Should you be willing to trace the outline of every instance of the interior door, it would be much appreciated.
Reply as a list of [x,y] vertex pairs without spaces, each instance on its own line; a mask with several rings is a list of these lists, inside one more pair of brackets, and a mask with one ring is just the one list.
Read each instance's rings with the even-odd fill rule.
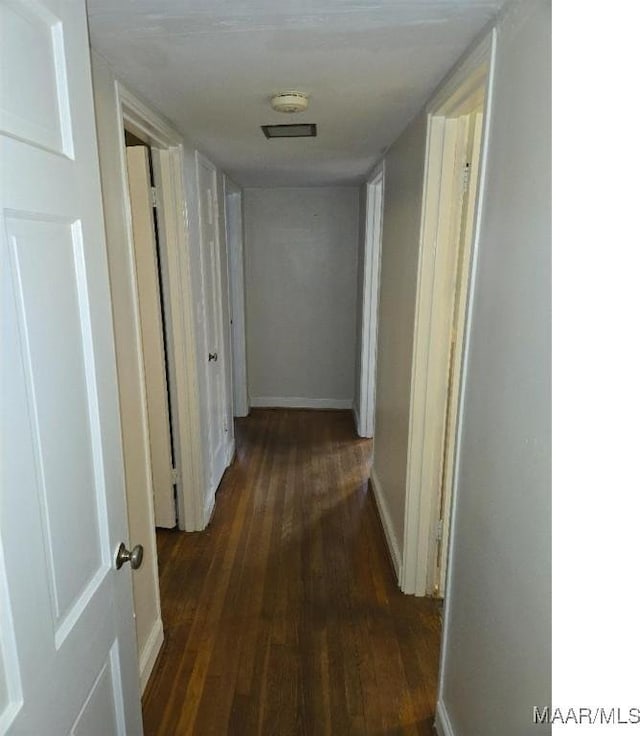
[[198,181],[200,238],[204,294],[204,323],[207,340],[206,370],[207,380],[208,432],[208,452],[207,507],[212,507],[213,497],[226,467],[226,436],[228,432],[226,416],[224,363],[224,348],[221,313],[222,309],[221,294],[219,247],[217,228],[217,199],[215,170],[204,158],[197,155],[197,177]]
[[142,734],[130,573],[128,565],[116,572],[113,558],[121,540],[127,540],[122,450],[120,438],[114,343],[95,132],[84,0],[0,0],[0,147],[1,161],[0,230],[2,301],[2,428],[0,522],[0,734]]
[[131,146],[126,148],[128,177],[135,256],[136,275],[141,328],[152,475],[154,502],[155,526],[173,528],[176,524],[176,516],[173,485],[170,421],[163,326],[155,227],[153,217],[149,155],[146,146]]

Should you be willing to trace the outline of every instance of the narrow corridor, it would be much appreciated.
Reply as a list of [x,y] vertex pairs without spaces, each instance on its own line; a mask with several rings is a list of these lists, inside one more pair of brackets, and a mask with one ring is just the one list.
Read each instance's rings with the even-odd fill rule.
[[258,735],[430,733],[435,706],[440,638],[440,603],[399,593],[372,495],[367,483],[372,442],[356,438],[351,412],[254,409],[250,417],[236,421],[237,456],[219,488],[212,524],[201,534],[159,531],[158,544],[162,609],[166,640],[142,702],[146,736],[200,734]]

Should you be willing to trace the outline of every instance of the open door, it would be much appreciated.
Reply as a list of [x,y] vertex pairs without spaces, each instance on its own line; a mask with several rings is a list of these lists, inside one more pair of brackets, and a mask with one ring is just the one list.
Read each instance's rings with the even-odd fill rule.
[[86,14],[83,0],[0,1],[0,64],[3,70],[0,100],[0,134],[2,181],[0,204],[0,238],[2,273],[2,438],[0,516],[0,732],[12,734],[142,734],[129,564],[116,569],[115,560],[120,543],[128,542],[114,344],[90,74]]

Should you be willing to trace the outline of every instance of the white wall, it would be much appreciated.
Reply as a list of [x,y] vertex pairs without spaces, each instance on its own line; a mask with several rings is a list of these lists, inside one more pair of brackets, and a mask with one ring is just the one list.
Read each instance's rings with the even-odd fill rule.
[[531,0],[514,4],[498,25],[497,60],[485,192],[470,328],[459,458],[459,467],[443,645],[439,715],[449,719],[450,734],[457,736],[503,736],[550,733],[550,728],[532,725],[532,706],[551,703],[551,446],[551,362],[550,121],[551,3],[546,0]]
[[391,553],[398,569],[403,541],[408,447],[411,376],[421,222],[426,140],[426,116],[424,112],[417,117],[385,155],[385,174],[377,359],[375,438],[372,479]]
[[251,406],[297,406],[351,408],[354,394],[357,277],[356,272],[358,225],[358,187],[244,189],[247,325],[247,355]]

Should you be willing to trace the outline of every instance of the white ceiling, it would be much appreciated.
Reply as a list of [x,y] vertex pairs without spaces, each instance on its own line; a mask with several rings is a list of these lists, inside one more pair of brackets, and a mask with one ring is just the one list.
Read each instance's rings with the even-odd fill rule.
[[[168,117],[242,186],[285,186],[358,183],[409,122],[450,67],[488,21],[494,17],[503,0],[134,0],[88,0],[91,45],[108,60],[117,75]],[[259,127],[263,123],[315,122],[318,126],[318,138],[266,140]],[[271,111],[270,95],[290,88],[310,93],[309,110],[292,116]]]

